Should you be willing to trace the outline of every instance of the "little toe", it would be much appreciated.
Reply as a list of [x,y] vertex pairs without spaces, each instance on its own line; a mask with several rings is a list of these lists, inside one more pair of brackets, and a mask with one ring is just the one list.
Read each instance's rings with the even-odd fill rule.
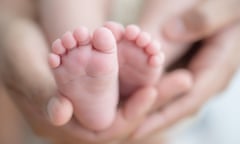
[[92,40],[94,48],[99,51],[106,53],[112,53],[116,51],[116,42],[114,37],[111,31],[106,28],[99,28],[94,32]]
[[78,27],[73,33],[74,38],[77,40],[78,45],[84,45],[88,44],[90,40],[90,36],[89,31],[86,27]]
[[52,52],[56,54],[61,55],[65,53],[66,51],[65,47],[63,45],[61,40],[59,39],[58,39],[54,41],[52,45]]
[[77,43],[76,40],[73,35],[72,32],[67,32],[62,36],[61,40],[62,38],[62,43],[65,48],[67,49],[71,49],[75,47],[76,47]]
[[127,39],[132,41],[137,39],[137,38],[141,31],[139,27],[135,25],[129,25],[128,27],[127,25],[125,32],[125,36]]
[[165,57],[166,56],[162,53],[157,54],[159,55],[154,55],[150,56],[148,61],[149,65],[153,67],[157,67],[163,65]]
[[136,40],[136,44],[140,47],[142,48],[147,46],[150,42],[151,41],[151,37],[149,33],[145,32],[141,32],[138,36]]
[[104,26],[110,30],[111,30],[111,31],[113,34],[116,40],[119,41],[121,40],[124,33],[124,28],[121,24],[114,22],[110,22],[112,21],[105,23]]
[[60,56],[53,53],[52,52],[49,56],[49,57],[48,61],[50,66],[53,68],[57,68],[60,64]]
[[158,41],[154,40],[151,42],[150,43],[146,48],[145,46],[145,52],[150,55],[154,55],[159,53],[161,49],[161,45]]

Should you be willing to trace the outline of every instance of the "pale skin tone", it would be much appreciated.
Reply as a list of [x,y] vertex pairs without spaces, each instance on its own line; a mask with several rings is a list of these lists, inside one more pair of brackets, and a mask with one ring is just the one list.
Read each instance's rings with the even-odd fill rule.
[[[149,117],[149,118],[145,123],[138,131],[135,136],[137,137],[141,137],[147,134],[147,133],[151,135],[155,132],[156,133],[184,118],[192,115],[212,96],[223,90],[231,79],[231,77],[237,69],[239,65],[239,24],[238,20],[240,15],[239,9],[237,8],[240,4],[238,0],[224,1],[226,0],[218,1],[193,1],[188,2],[189,7],[181,10],[168,18],[163,17],[165,16],[158,17],[157,11],[155,8],[155,17],[150,17],[150,19],[159,21],[161,28],[157,30],[156,25],[151,27],[151,30],[159,32],[157,35],[159,35],[171,43],[182,44],[188,45],[187,44],[193,41],[208,37],[204,42],[204,44],[196,55],[190,62],[187,68],[188,70],[192,71],[194,78],[193,88],[188,94],[177,100],[172,102],[165,108]],[[168,11],[171,1],[164,1],[165,5],[159,1],[151,0],[153,1],[148,1],[150,6],[156,6],[157,2]],[[178,95],[170,95],[160,103],[160,107],[165,102],[171,101]],[[166,51],[166,57],[176,54],[168,51],[177,51],[180,49],[174,47],[171,49]],[[180,105],[185,105],[185,109],[179,109]],[[215,17],[214,13],[218,13],[219,17]],[[151,16],[151,10],[146,14]],[[161,24],[163,20],[166,24]],[[196,23],[198,23],[198,27],[196,27]],[[146,26],[143,22],[143,27]],[[221,73],[217,72],[221,70]],[[184,2],[180,4],[184,4]],[[163,9],[162,13],[164,13]]]
[[[118,98],[118,91],[117,87],[118,79],[118,71],[117,48],[115,39],[110,30],[103,28],[98,28],[93,34],[91,39],[87,28],[81,27],[72,32],[65,33],[62,38],[57,40],[53,45],[53,51],[50,56],[49,61],[53,69],[53,71],[59,90],[59,94],[68,98],[73,102],[74,112],[77,120],[86,127],[93,130],[101,130],[105,129],[111,125],[116,113]],[[103,113],[104,110],[107,113]]]
[[[0,58],[7,58],[3,61],[16,70],[11,70],[12,72],[19,71],[19,74],[9,73],[5,75],[3,80],[8,90],[10,86],[16,88],[17,91],[11,91],[10,93],[19,107],[25,115],[36,132],[42,135],[55,138],[58,141],[64,141],[74,143],[75,139],[77,142],[86,141],[110,141],[108,142],[116,141],[120,141],[126,137],[134,130],[136,126],[144,117],[155,100],[156,93],[153,89],[149,88],[141,90],[133,95],[123,107],[119,109],[113,125],[108,131],[93,137],[90,135],[96,135],[83,129],[79,125],[79,131],[71,130],[71,125],[76,128],[76,124],[74,121],[70,123],[64,129],[60,130],[56,127],[55,128],[50,125],[49,121],[56,122],[52,124],[59,125],[58,121],[52,121],[50,117],[46,115],[50,113],[45,112],[45,105],[49,103],[49,98],[51,103],[54,99],[52,111],[56,111],[54,115],[57,120],[61,119],[61,114],[65,115],[65,116],[71,113],[72,107],[71,103],[63,97],[53,98],[50,97],[56,94],[55,90],[56,90],[52,77],[45,60],[46,54],[46,49],[31,49],[37,45],[42,48],[47,47],[40,29],[33,22],[28,20],[28,16],[25,20],[20,18],[15,21],[15,17],[8,16],[6,24],[1,28],[5,30],[5,41],[3,41],[4,47],[9,49],[2,49],[5,55]],[[6,57],[9,54],[13,53],[18,50],[19,47],[23,47],[21,53],[25,55],[18,55],[15,60],[30,66],[31,70],[26,70],[25,68],[21,68],[21,65],[17,65],[10,59]],[[21,82],[21,88],[17,87],[20,85],[12,85],[11,81],[15,81],[18,77],[24,77],[24,81]],[[40,91],[44,92],[41,97],[35,97],[34,87],[42,89]],[[36,75],[41,79],[34,85],[31,84]],[[140,47],[144,47],[145,44],[134,38],[136,41]],[[17,45],[9,41],[17,37]],[[24,99],[18,99],[19,95],[29,95]],[[58,132],[64,135],[64,137],[59,138]],[[39,121],[46,124],[39,127]],[[108,25],[109,29],[114,29],[114,27]],[[31,89],[34,90],[30,92],[26,89]],[[66,136],[67,130],[70,135]],[[25,31],[28,31],[28,35],[26,35]],[[151,53],[151,49],[146,51]],[[32,117],[27,117],[32,113]],[[34,62],[31,60],[34,56]],[[123,39],[125,43],[128,41]],[[8,78],[10,74],[11,78]],[[82,133],[86,133],[83,136]]]
[[[26,18],[25,19],[13,17],[8,15],[7,20],[2,23],[1,29],[4,35],[4,41],[0,41],[2,46],[1,53],[1,68],[8,68],[10,72],[1,71],[2,81],[11,96],[30,124],[31,124],[34,131],[40,135],[53,138],[56,143],[61,142],[73,143],[78,142],[82,143],[108,141],[110,142],[115,141],[120,141],[128,135],[140,121],[142,121],[146,114],[149,110],[155,100],[156,94],[155,90],[151,88],[147,88],[140,90],[132,95],[128,102],[118,110],[115,122],[110,129],[101,134],[97,134],[89,131],[83,128],[73,120],[63,127],[54,127],[51,122],[45,107],[52,96],[56,95],[56,89],[51,72],[46,61],[47,55],[46,49],[47,47],[43,36],[38,26]],[[53,111],[57,110],[54,116],[58,116],[58,106],[64,109],[61,113],[67,114],[71,111],[64,111],[71,109],[71,103],[63,97],[58,97],[54,104]],[[21,51],[12,59],[9,55],[13,54],[21,48]],[[28,65],[29,69],[21,66],[21,64]],[[16,44],[11,42],[12,39],[16,39]],[[35,78],[37,75],[39,79],[36,83]],[[33,49],[37,44],[38,48]],[[16,59],[19,63],[15,63]],[[21,85],[15,82],[18,81]],[[26,30],[28,33],[26,36]],[[44,93],[39,93],[40,91]]]
[[[160,74],[162,59],[160,51],[160,45],[157,41],[152,41],[150,36],[146,33],[141,31],[137,26],[131,25],[124,29],[120,24],[109,22],[105,24],[106,28],[100,28],[93,32],[92,39],[86,27],[80,27],[72,32],[68,32],[63,35],[61,39],[57,39],[53,44],[52,51],[53,51],[50,55],[49,63],[51,64],[57,83],[60,95],[68,97],[73,102],[74,110],[74,114],[81,124],[90,129],[99,131],[105,129],[111,125],[114,119],[117,108],[118,99],[118,74],[119,72],[120,90],[120,96],[128,96],[138,89],[150,85],[154,85]],[[114,33],[115,37],[111,34]]]
[[[59,55],[64,53],[58,51],[59,48],[67,49],[75,47],[74,45],[75,37],[76,36],[78,40],[78,43],[82,43],[81,46],[85,45],[84,42],[80,42],[83,37],[81,36],[87,36],[86,41],[92,40],[91,36],[95,29],[99,27],[104,22],[107,17],[108,7],[110,4],[109,0],[99,1],[93,0],[87,1],[71,0],[67,2],[54,0],[50,1],[39,1],[39,8],[40,20],[46,33],[48,39],[51,44],[54,40],[52,51]],[[108,87],[105,88],[103,95],[109,95],[102,99],[103,100],[107,98],[111,99],[111,105],[108,113],[101,118],[102,122],[97,123],[93,122],[97,120],[94,116],[86,116],[82,118],[81,116],[83,113],[83,109],[90,110],[91,105],[89,100],[85,99],[89,102],[82,102],[85,106],[81,107],[80,108],[81,104],[79,104],[80,98],[76,101],[77,96],[76,92],[72,91],[76,94],[66,94],[66,91],[70,91],[70,89],[65,90],[64,95],[70,96],[68,102],[69,104],[72,100],[73,104],[69,105],[68,109],[63,109],[56,115],[50,110],[54,108],[51,104],[56,103],[53,101],[51,101],[50,106],[49,110],[51,117],[52,122],[57,125],[61,125],[65,123],[72,117],[72,113],[65,113],[65,111],[76,111],[74,114],[78,120],[87,125],[86,127],[91,128],[95,127],[95,130],[104,129],[108,127],[113,120],[117,103],[117,87],[116,89],[117,81],[116,76],[118,72],[118,68],[116,58],[116,49],[112,56],[113,63],[106,65],[113,70],[107,70],[109,74],[109,79],[112,79],[112,81],[107,83]],[[80,27],[80,31],[75,30],[75,36],[74,36],[69,32],[80,26],[87,26],[87,29],[83,30]],[[103,109],[104,105],[102,102],[102,105],[96,106],[96,109],[91,111],[97,113],[98,108],[102,107]],[[99,80],[98,85],[99,86],[106,81],[106,78],[102,80]],[[63,35],[62,38],[55,41],[60,35]],[[95,67],[96,64],[88,64],[92,67]],[[88,95],[92,94],[87,92],[82,95]],[[91,59],[86,57],[88,59],[85,63],[89,63],[87,61],[91,61]],[[93,68],[90,72],[93,78]],[[113,69],[110,65],[117,65]],[[99,93],[100,89],[95,91],[95,93]],[[51,55],[56,59],[57,55]],[[90,79],[90,77],[81,78],[84,79]],[[108,89],[112,89],[112,91],[108,93]],[[59,79],[57,77],[57,83],[59,83]],[[85,68],[89,71],[90,68]],[[67,31],[69,31],[68,33],[64,34]],[[88,33],[86,34],[80,34],[82,33]],[[114,55],[115,53],[115,61],[114,59]],[[100,71],[106,71],[105,69]],[[94,126],[93,123],[96,123]],[[63,44],[61,47],[61,43]],[[83,87],[87,88],[86,86]],[[110,96],[113,95],[113,97]]]
[[[22,120],[18,117],[20,117],[20,115],[17,110],[16,107],[10,99],[1,85],[0,90],[0,99],[1,103],[0,107],[1,121],[0,128],[1,126],[0,135],[0,143],[22,143],[24,135],[22,134],[21,134],[23,129]],[[6,109],[7,109],[7,111],[11,113],[12,114],[6,113]],[[14,140],[13,138],[14,136]]]
[[[1,76],[0,92],[0,96],[1,98],[0,103],[2,111],[0,111],[2,120],[0,125],[1,129],[0,136],[0,143],[23,143],[24,135],[22,131],[23,131],[23,123],[19,113],[9,96],[7,92],[8,91],[4,89],[2,82],[2,78]],[[12,17],[19,17],[23,18],[28,17],[26,18],[32,17],[33,13],[32,12],[32,8],[29,2],[24,0],[22,2],[22,0],[14,2],[6,0],[2,1],[1,2],[0,8],[1,10],[1,18],[0,23],[3,24],[0,29],[1,29],[2,34],[4,34],[3,30],[5,29],[7,24],[9,24],[7,21],[11,20],[9,18],[8,20],[9,15]],[[1,40],[0,44],[1,50],[2,55],[3,53],[3,44],[3,40]],[[5,68],[1,66],[0,70],[2,71],[2,68]],[[6,14],[7,12],[8,16],[4,15],[2,14]],[[3,59],[0,55],[0,59],[3,60]],[[12,9],[11,12],[7,10]],[[1,38],[5,37],[1,35]],[[7,109],[8,112],[4,111]],[[0,61],[1,65],[3,64]]]
[[76,29],[77,27],[82,26],[87,26],[87,27],[91,33],[92,32],[97,28],[103,24],[106,20],[108,16],[108,11],[111,4],[111,0],[104,0],[100,1],[96,0],[91,0],[87,1],[83,0],[69,0],[68,2],[55,0],[47,1],[49,0],[40,0],[39,2],[38,0],[38,5],[40,20],[47,35],[49,42],[51,43],[58,38],[67,31]]
[[[225,66],[228,67],[230,71],[224,71],[226,72],[225,74],[221,73],[217,73],[221,76],[217,76],[218,78],[223,76],[223,78],[216,87],[217,88],[213,90],[211,89],[207,89],[206,94],[205,92],[206,96],[201,102],[197,97],[199,96],[194,97],[197,99],[193,100],[188,98],[185,99],[190,99],[189,102],[194,101],[196,105],[189,105],[189,108],[185,109],[178,113],[178,112],[177,108],[178,104],[176,104],[178,101],[171,106],[169,108],[166,108],[163,116],[167,114],[167,117],[163,123],[160,123],[160,126],[158,126],[160,129],[174,122],[183,117],[192,113],[192,112],[188,110],[194,108],[194,110],[197,109],[195,106],[199,107],[199,105],[215,92],[219,91],[227,82],[233,71],[235,71],[236,67],[237,67],[238,63],[234,63],[240,61],[234,58],[238,58],[237,54],[239,54],[239,52],[237,52],[238,48],[238,44],[234,43],[235,46],[228,47],[225,49],[230,49],[230,50],[227,56],[223,51],[219,50],[224,48],[222,47],[221,46],[218,50],[219,54],[215,53],[218,54],[215,56],[221,56],[220,52],[226,56],[224,60],[219,62],[220,63],[225,63],[227,59],[228,64]],[[200,85],[205,85],[209,83],[208,81],[208,77],[210,77],[215,74],[215,69],[213,72],[213,69],[209,69],[204,75],[200,74],[202,76],[198,76],[200,81],[201,78],[201,82],[197,82],[200,84],[196,84],[196,85],[193,91],[196,91],[193,93],[198,93],[199,91],[199,86],[203,89],[205,88]],[[209,56],[208,60],[213,62],[214,63],[215,63],[212,58],[212,53],[210,53],[206,52],[204,56],[195,60],[195,61],[199,61],[199,62]],[[233,26],[231,27],[235,27],[234,31],[229,31],[228,33],[230,37],[233,33],[235,38],[237,38],[234,32],[237,32],[238,29],[236,27],[238,26]],[[223,42],[221,39],[221,43],[228,44],[229,42],[229,38],[224,38]],[[221,34],[227,36],[225,31]],[[215,39],[215,42],[218,43],[219,39]],[[221,65],[217,71],[223,67]],[[194,70],[198,71],[201,69],[196,69]],[[207,48],[204,47],[202,51]],[[162,94],[164,94],[164,91],[162,91]],[[223,68],[226,70],[227,69],[228,68]],[[236,54],[237,55],[232,55],[232,54]],[[195,63],[191,64],[194,65],[197,63],[193,64]],[[23,34],[25,36],[24,31]],[[222,58],[224,57],[220,57],[218,58]],[[212,75],[208,74],[212,73]],[[169,94],[170,98],[171,94]],[[161,83],[158,84],[161,85]],[[210,88],[209,85],[208,88]]]
[[[36,131],[42,135],[55,137],[55,133],[60,133],[65,135],[61,138],[57,137],[57,141],[75,142],[73,141],[81,142],[80,138],[84,141],[97,141],[106,140],[111,141],[120,140],[128,135],[134,128],[144,117],[155,99],[156,93],[153,89],[149,88],[141,90],[133,95],[129,100],[122,108],[118,110],[117,117],[111,129],[102,134],[97,135],[94,139],[91,135],[96,135],[83,129],[79,126],[79,130],[75,131],[70,129],[70,134],[68,138],[66,135],[66,131],[72,126],[76,127],[75,121],[68,123],[68,126],[62,130],[56,129],[50,125],[49,121],[51,118],[44,119],[48,113],[46,113],[44,106],[49,103],[47,101],[54,95],[56,89],[52,77],[45,60],[46,56],[46,49],[32,49],[36,44],[41,48],[48,47],[38,26],[28,19],[21,19],[21,17],[15,21],[15,17],[8,16],[5,26],[4,24],[1,28],[5,30],[5,41],[2,43],[6,49],[2,49],[2,55],[5,51],[5,56],[1,55],[3,66],[7,63],[15,70],[11,70],[11,72],[19,71],[19,74],[9,73],[5,76],[3,72],[4,77],[3,81],[7,88],[13,87],[15,90],[10,92],[18,106],[28,118],[29,122]],[[59,97],[53,104],[52,111],[57,110],[55,114],[56,118],[54,119],[58,119],[60,109],[60,113],[68,114],[71,113],[71,103],[63,97]],[[32,68],[29,71],[17,64],[6,56],[17,51],[19,47],[23,47],[21,53],[15,58],[18,62],[23,63]],[[21,88],[14,84],[12,85],[11,81],[15,81],[19,77],[25,77],[21,83]],[[41,98],[39,97],[35,97],[34,87],[40,88],[43,93]],[[32,81],[36,75],[41,79],[32,86]],[[17,37],[17,45],[9,41]],[[18,99],[19,95],[29,95],[24,99]],[[39,121],[45,123],[45,127],[39,126]],[[53,98],[49,101],[51,102],[57,98]],[[33,91],[28,91],[25,89],[32,89]],[[32,117],[28,117],[28,115],[32,113]],[[53,134],[47,134],[53,130]],[[45,133],[41,133],[42,128]],[[26,30],[29,34],[25,35]],[[34,62],[31,60],[34,56]],[[55,109],[57,107],[62,107],[59,109]],[[53,128],[52,130],[48,130],[48,128]],[[33,97],[34,101],[30,102]],[[40,93],[36,92],[37,96]],[[111,28],[115,28],[108,25]],[[140,46],[142,44],[140,40]],[[21,55],[25,53],[27,55]],[[82,133],[86,133],[83,136]],[[35,113],[35,117],[33,113]]]
[[[58,68],[54,72],[60,95],[68,98],[73,104],[74,115],[85,127],[95,130],[101,130],[105,129],[111,125],[115,116],[118,99],[118,72],[120,79],[120,94],[127,96],[131,94],[136,90],[141,87],[155,84],[160,75],[160,73],[163,56],[160,52],[160,44],[156,41],[152,41],[148,33],[141,31],[137,26],[130,26],[125,29],[115,24],[107,23],[106,25],[115,35],[118,41],[115,47],[119,47],[117,51],[116,49],[105,50],[105,55],[98,54],[96,50],[92,52],[81,47],[90,44],[91,47],[96,47],[94,44],[96,40],[94,32],[95,32],[96,25],[103,21],[105,16],[106,2],[89,1],[83,5],[82,1],[71,0],[66,3],[57,1],[40,1],[40,7],[41,19],[46,31],[50,38],[50,40],[64,30],[73,28],[78,24],[90,24],[90,30],[83,28],[79,28],[70,33],[70,31],[64,34],[61,38],[56,40],[53,44],[50,62],[53,68]],[[60,58],[67,51],[80,45],[77,50],[80,50],[78,56],[71,55],[67,58],[64,57]],[[103,35],[103,39],[100,43],[104,42],[104,40],[110,40],[112,46],[116,42]],[[94,13],[92,10],[85,8],[93,5],[97,6]],[[80,73],[87,76],[81,76],[78,80],[74,80],[80,75],[73,76],[74,74]],[[54,22],[61,23],[61,25],[53,26]],[[83,61],[79,64],[72,64],[76,61]],[[67,63],[61,67],[60,62]],[[79,71],[75,68],[82,65]],[[93,35],[94,41],[91,37],[91,33],[93,30]],[[113,53],[107,57],[109,52]],[[101,48],[99,49],[104,49],[104,44]],[[96,12],[100,15],[95,16]]]
[[[169,106],[154,114],[148,117],[148,118],[138,131],[136,132],[134,137],[137,139],[143,139],[147,140],[146,135],[149,135],[150,140],[153,135],[156,135],[168,127],[174,125],[178,121],[188,116],[194,115],[205,102],[212,96],[216,94],[225,89],[231,79],[232,75],[236,72],[240,64],[239,61],[239,42],[240,26],[238,22],[236,24],[212,37],[209,41],[206,42],[202,49],[196,57],[190,64],[188,68],[193,71],[194,76],[196,80],[192,90],[188,94],[184,96],[180,99],[172,102]],[[182,109],[179,109],[182,105],[186,106]],[[205,92],[199,93],[200,90]],[[212,86],[212,82],[216,83]],[[220,70],[222,72],[217,74]],[[157,137],[155,140],[158,141]],[[167,101],[170,99],[168,97]]]
[[156,40],[151,37],[149,33],[142,31],[138,26],[134,25],[129,25],[125,28],[121,28],[122,26],[116,23],[112,22],[108,22],[104,25],[111,30],[115,36],[117,40],[118,54],[119,69],[120,97],[127,97],[139,88],[152,85],[152,86],[156,84],[160,76],[161,76],[162,66],[164,62],[164,55],[161,50],[161,44]]

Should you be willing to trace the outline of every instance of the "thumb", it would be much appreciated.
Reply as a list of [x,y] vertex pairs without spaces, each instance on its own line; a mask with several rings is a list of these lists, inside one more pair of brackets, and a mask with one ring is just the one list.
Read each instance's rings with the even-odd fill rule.
[[[46,61],[46,50],[47,46],[44,38],[39,28],[35,24],[28,21],[21,20],[10,24],[5,33],[5,39],[1,50],[0,57],[0,74],[1,80],[4,86],[13,99],[22,111],[24,113],[28,110],[24,110],[24,108],[28,104],[32,110],[33,109],[34,113],[28,113],[27,117],[32,117],[37,114],[50,121],[54,125],[62,125],[68,122],[72,116],[73,111],[73,107],[71,103],[68,99],[61,96],[57,95],[57,91],[53,77],[49,69],[48,65]],[[12,39],[16,39],[13,44]]]
[[73,112],[73,106],[71,102],[67,99],[64,97],[60,96],[56,96],[51,98],[50,99],[47,104],[47,116],[52,124],[58,126],[64,125],[65,124],[71,119]]

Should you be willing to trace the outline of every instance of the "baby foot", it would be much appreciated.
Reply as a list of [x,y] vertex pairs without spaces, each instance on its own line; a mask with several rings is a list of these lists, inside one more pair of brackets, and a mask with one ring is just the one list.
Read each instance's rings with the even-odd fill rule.
[[100,28],[95,31],[92,38],[86,28],[81,27],[72,32],[68,32],[64,34],[62,38],[55,41],[52,46],[52,53],[50,54],[49,63],[52,68],[60,94],[70,99],[74,106],[74,114],[77,120],[86,127],[92,130],[101,130],[105,129],[111,125],[115,116],[116,109],[118,101],[118,64],[116,44],[115,38],[109,30],[105,28]]
[[121,25],[113,22],[109,22],[104,26],[111,30],[118,41],[118,53],[120,72],[119,70],[120,84],[120,91],[121,95],[126,96],[130,95],[137,89],[144,86],[153,85],[157,82],[161,74],[164,56],[160,49],[160,45],[158,41],[153,41],[148,33],[141,31],[136,25],[131,25],[127,26],[125,30]]

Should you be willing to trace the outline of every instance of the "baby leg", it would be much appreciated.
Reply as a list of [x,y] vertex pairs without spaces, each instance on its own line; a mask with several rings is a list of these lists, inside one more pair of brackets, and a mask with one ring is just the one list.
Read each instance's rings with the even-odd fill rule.
[[61,1],[57,0],[41,0],[39,1],[40,5],[40,20],[43,25],[43,26],[48,37],[51,42],[58,38],[58,36],[69,30],[72,30],[81,25],[87,26],[91,32],[92,32],[101,25],[106,19],[108,15],[109,10],[108,9],[111,0],[69,0],[65,1],[65,0]]
[[105,28],[98,28],[93,34],[92,38],[86,28],[81,27],[72,32],[65,33],[61,39],[57,39],[53,44],[49,62],[53,70],[59,91],[59,94],[67,97],[71,100],[74,106],[74,115],[84,126],[92,130],[102,130],[108,128],[112,123],[115,117],[115,114],[118,101],[118,68],[117,51],[115,39],[110,31]]
[[131,25],[127,26],[125,30],[121,25],[113,22],[108,22],[105,26],[110,29],[114,34],[118,42],[118,54],[120,70],[119,72],[120,82],[120,91],[121,95],[125,96],[129,96],[136,90],[141,87],[150,85],[154,85],[158,81],[161,74],[163,61],[164,59],[164,55],[160,48],[160,42],[152,40],[151,36],[147,33],[141,31],[136,25]]

